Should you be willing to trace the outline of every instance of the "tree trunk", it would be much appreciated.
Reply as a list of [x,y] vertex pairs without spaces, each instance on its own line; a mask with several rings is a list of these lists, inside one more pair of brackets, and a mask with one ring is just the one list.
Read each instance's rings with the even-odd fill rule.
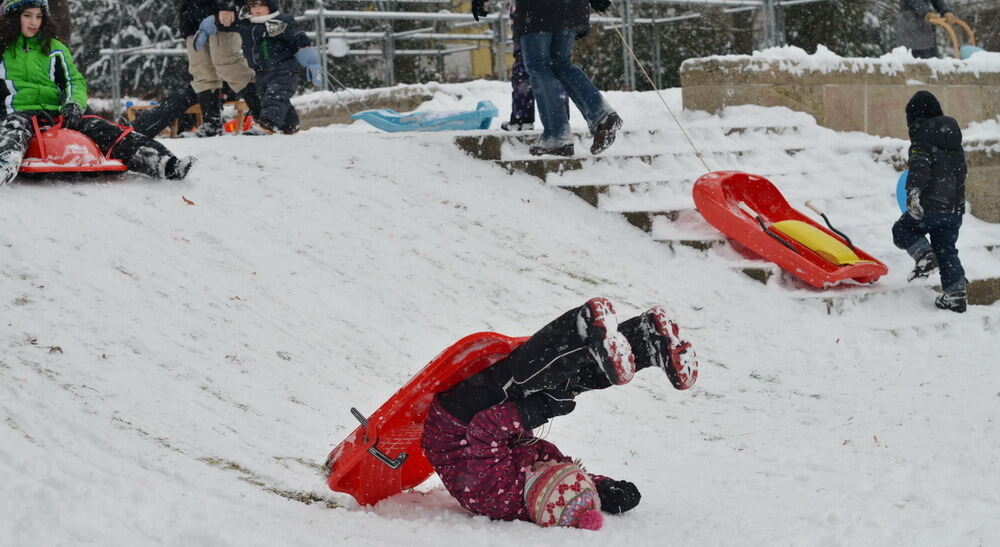
[[69,44],[73,29],[72,21],[70,14],[68,0],[49,0],[50,11],[56,32],[56,38],[65,43]]

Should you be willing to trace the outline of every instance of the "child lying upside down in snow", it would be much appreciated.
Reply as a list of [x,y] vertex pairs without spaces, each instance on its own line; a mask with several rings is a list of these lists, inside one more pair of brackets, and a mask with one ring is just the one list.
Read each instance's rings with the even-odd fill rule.
[[628,383],[636,371],[655,366],[664,370],[675,388],[688,389],[697,380],[697,360],[689,343],[679,338],[679,329],[658,306],[619,325],[611,302],[596,297],[547,324],[505,358],[435,397],[424,426],[421,447],[450,493],[469,511],[502,520],[530,520],[542,526],[568,526],[597,530],[603,525],[602,511],[619,514],[637,506],[641,495],[634,484],[588,473],[551,443],[533,436],[531,430],[575,408],[574,397],[582,392]]

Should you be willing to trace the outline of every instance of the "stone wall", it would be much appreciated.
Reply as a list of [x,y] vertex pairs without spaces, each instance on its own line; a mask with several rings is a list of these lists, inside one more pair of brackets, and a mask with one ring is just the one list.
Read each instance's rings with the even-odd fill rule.
[[765,106],[783,106],[810,114],[822,125],[840,131],[859,131],[886,137],[907,138],[904,111],[905,104],[916,91],[926,88],[938,97],[946,113],[956,118],[963,127],[972,122],[990,119],[1000,115],[1000,67],[995,71],[942,70],[959,61],[934,60],[930,63],[880,63],[878,59],[841,59],[838,66],[813,68],[785,60],[770,60],[747,56],[732,56],[687,60],[681,67],[683,108],[715,112],[727,106],[750,104]]

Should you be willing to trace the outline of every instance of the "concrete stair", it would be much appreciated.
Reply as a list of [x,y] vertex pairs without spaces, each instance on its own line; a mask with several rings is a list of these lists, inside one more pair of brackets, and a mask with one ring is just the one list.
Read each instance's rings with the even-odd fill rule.
[[[899,214],[895,198],[895,183],[898,172],[906,168],[906,146],[881,139],[850,139],[847,146],[832,145],[836,140],[833,131],[813,126],[785,125],[762,126],[720,125],[716,121],[685,128],[695,143],[713,143],[700,151],[710,170],[739,170],[760,174],[773,182],[793,206],[804,211],[804,203],[810,200],[827,214],[836,227],[849,235],[856,244],[886,262],[892,273],[873,285],[846,285],[820,290],[809,287],[774,265],[740,249],[707,223],[695,209],[691,193],[695,180],[707,171],[679,130],[622,131],[612,148],[596,157],[589,154],[590,136],[583,134],[573,135],[577,155],[567,158],[530,156],[527,149],[538,135],[534,133],[495,133],[457,136],[456,146],[476,158],[492,162],[511,172],[523,172],[539,178],[543,183],[568,190],[600,210],[618,213],[655,240],[671,248],[681,245],[701,250],[721,267],[736,269],[763,283],[780,286],[783,294],[833,313],[852,313],[858,304],[905,292],[920,293],[913,300],[926,300],[935,285],[930,279],[907,284],[903,274],[913,266],[909,258],[892,245],[890,227]],[[964,261],[978,266],[967,269],[970,304],[991,304],[1000,298],[1000,226],[967,215],[958,245]],[[836,172],[817,169],[816,165],[838,165]],[[842,184],[846,177],[860,177],[851,184]]]

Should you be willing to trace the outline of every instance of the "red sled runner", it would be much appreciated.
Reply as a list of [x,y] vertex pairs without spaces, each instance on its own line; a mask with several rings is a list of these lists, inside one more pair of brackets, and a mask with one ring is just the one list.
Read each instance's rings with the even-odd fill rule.
[[330,453],[325,464],[328,474],[328,485],[332,490],[349,494],[362,505],[372,505],[388,497],[419,485],[435,473],[419,445],[424,423],[434,395],[451,387],[502,359],[525,341],[528,337],[511,337],[491,332],[481,332],[466,336],[445,350],[422,369],[367,419],[354,407],[350,411],[362,424]]
[[777,188],[764,177],[736,171],[710,172],[697,180],[693,189],[693,198],[698,210],[708,223],[730,238],[810,285],[819,288],[828,287],[848,279],[861,283],[873,283],[889,271],[883,263],[854,245],[847,236],[833,227],[823,213],[807,204],[823,217],[829,228],[822,226],[789,205]]
[[39,124],[39,116],[33,116],[32,121],[34,135],[30,141],[20,168],[19,173],[34,175],[54,173],[84,173],[123,172],[129,170],[123,162],[104,155],[93,141],[83,133],[62,127],[62,116],[55,118],[50,125]]

